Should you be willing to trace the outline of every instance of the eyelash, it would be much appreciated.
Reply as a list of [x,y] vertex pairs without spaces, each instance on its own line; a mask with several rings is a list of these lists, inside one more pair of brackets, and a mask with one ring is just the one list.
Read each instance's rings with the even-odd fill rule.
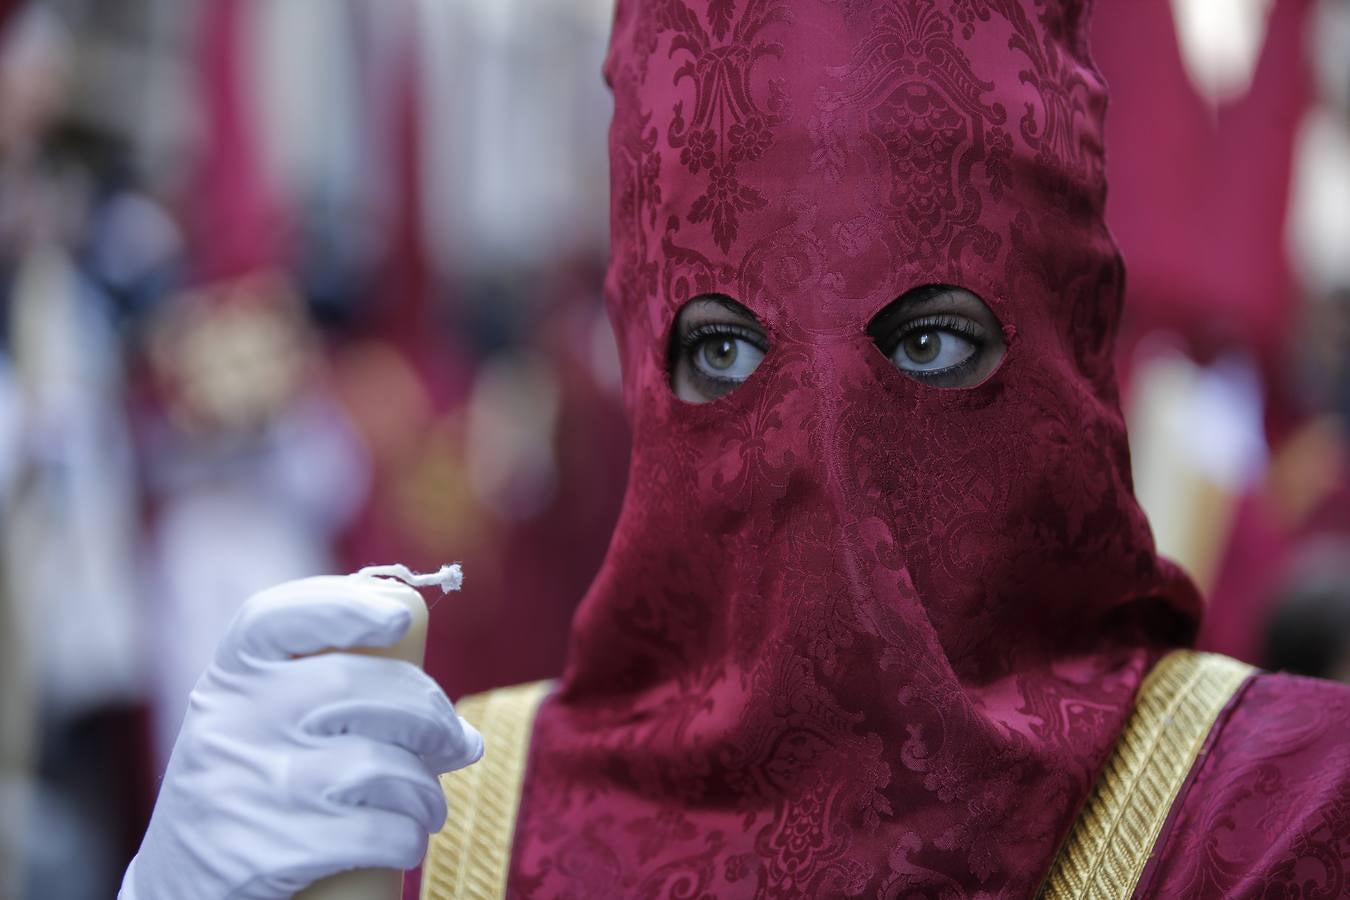
[[928,371],[906,371],[906,375],[922,380],[932,380],[947,377],[975,365],[979,360],[986,343],[983,330],[964,317],[947,314],[937,314],[909,321],[896,331],[886,350],[886,354],[889,358],[909,335],[922,331],[943,331],[956,334],[976,346],[977,350],[967,359],[957,364],[943,369]]
[[763,338],[751,330],[737,325],[722,323],[709,323],[694,327],[680,337],[680,344],[683,349],[690,350],[699,343],[707,338],[717,336],[728,336],[735,337],[745,340],[763,351],[767,350]]

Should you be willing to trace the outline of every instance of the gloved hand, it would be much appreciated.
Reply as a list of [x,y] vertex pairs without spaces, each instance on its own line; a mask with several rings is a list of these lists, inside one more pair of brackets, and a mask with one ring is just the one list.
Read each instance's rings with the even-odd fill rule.
[[414,665],[398,660],[321,650],[333,648],[388,647],[410,627],[410,612],[394,597],[413,588],[384,579],[350,576],[311,578],[282,584],[253,596],[241,608],[193,692],[143,843],[124,877],[119,900],[271,900],[286,898],[322,877],[350,868],[411,868],[420,862],[431,834],[443,825],[448,811],[436,775],[474,763],[483,752],[482,735],[458,716],[437,684]]

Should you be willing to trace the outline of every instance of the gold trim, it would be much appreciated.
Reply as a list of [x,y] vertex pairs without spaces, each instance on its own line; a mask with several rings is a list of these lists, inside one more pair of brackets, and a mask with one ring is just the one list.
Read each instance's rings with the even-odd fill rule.
[[1047,900],[1129,898],[1134,891],[1176,797],[1220,712],[1254,668],[1227,657],[1181,649],[1161,659],[1142,684],[1134,709],[1093,792],[1046,878],[1040,896]]
[[476,726],[484,736],[485,754],[479,763],[440,777],[449,808],[447,826],[432,837],[422,868],[421,900],[495,900],[504,896],[517,814],[535,716],[540,703],[553,685],[546,681],[500,689],[464,698],[456,705],[459,714]]

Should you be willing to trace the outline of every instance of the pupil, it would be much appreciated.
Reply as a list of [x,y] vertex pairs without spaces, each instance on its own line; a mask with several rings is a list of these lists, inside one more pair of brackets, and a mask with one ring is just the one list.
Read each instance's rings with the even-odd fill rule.
[[736,340],[728,338],[722,338],[711,341],[705,345],[704,355],[709,365],[718,370],[725,370],[730,368],[734,365],[737,355]]
[[906,354],[916,363],[929,363],[937,358],[941,349],[941,340],[937,333],[932,331],[923,331],[906,339],[905,344]]

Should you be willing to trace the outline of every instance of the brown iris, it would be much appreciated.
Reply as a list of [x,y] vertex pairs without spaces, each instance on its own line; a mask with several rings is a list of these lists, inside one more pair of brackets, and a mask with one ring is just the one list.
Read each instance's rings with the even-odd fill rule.
[[910,360],[919,364],[927,364],[937,359],[942,349],[941,337],[937,331],[925,330],[916,332],[904,338],[902,342],[902,346],[905,353]]
[[689,403],[706,403],[724,395],[741,385],[754,373],[769,351],[770,341],[766,330],[748,309],[727,296],[711,294],[692,298],[680,311],[672,327],[670,348],[671,386],[678,398]]
[[703,354],[705,362],[712,368],[721,371],[729,370],[734,366],[738,355],[736,339],[727,337],[706,342],[703,347]]

